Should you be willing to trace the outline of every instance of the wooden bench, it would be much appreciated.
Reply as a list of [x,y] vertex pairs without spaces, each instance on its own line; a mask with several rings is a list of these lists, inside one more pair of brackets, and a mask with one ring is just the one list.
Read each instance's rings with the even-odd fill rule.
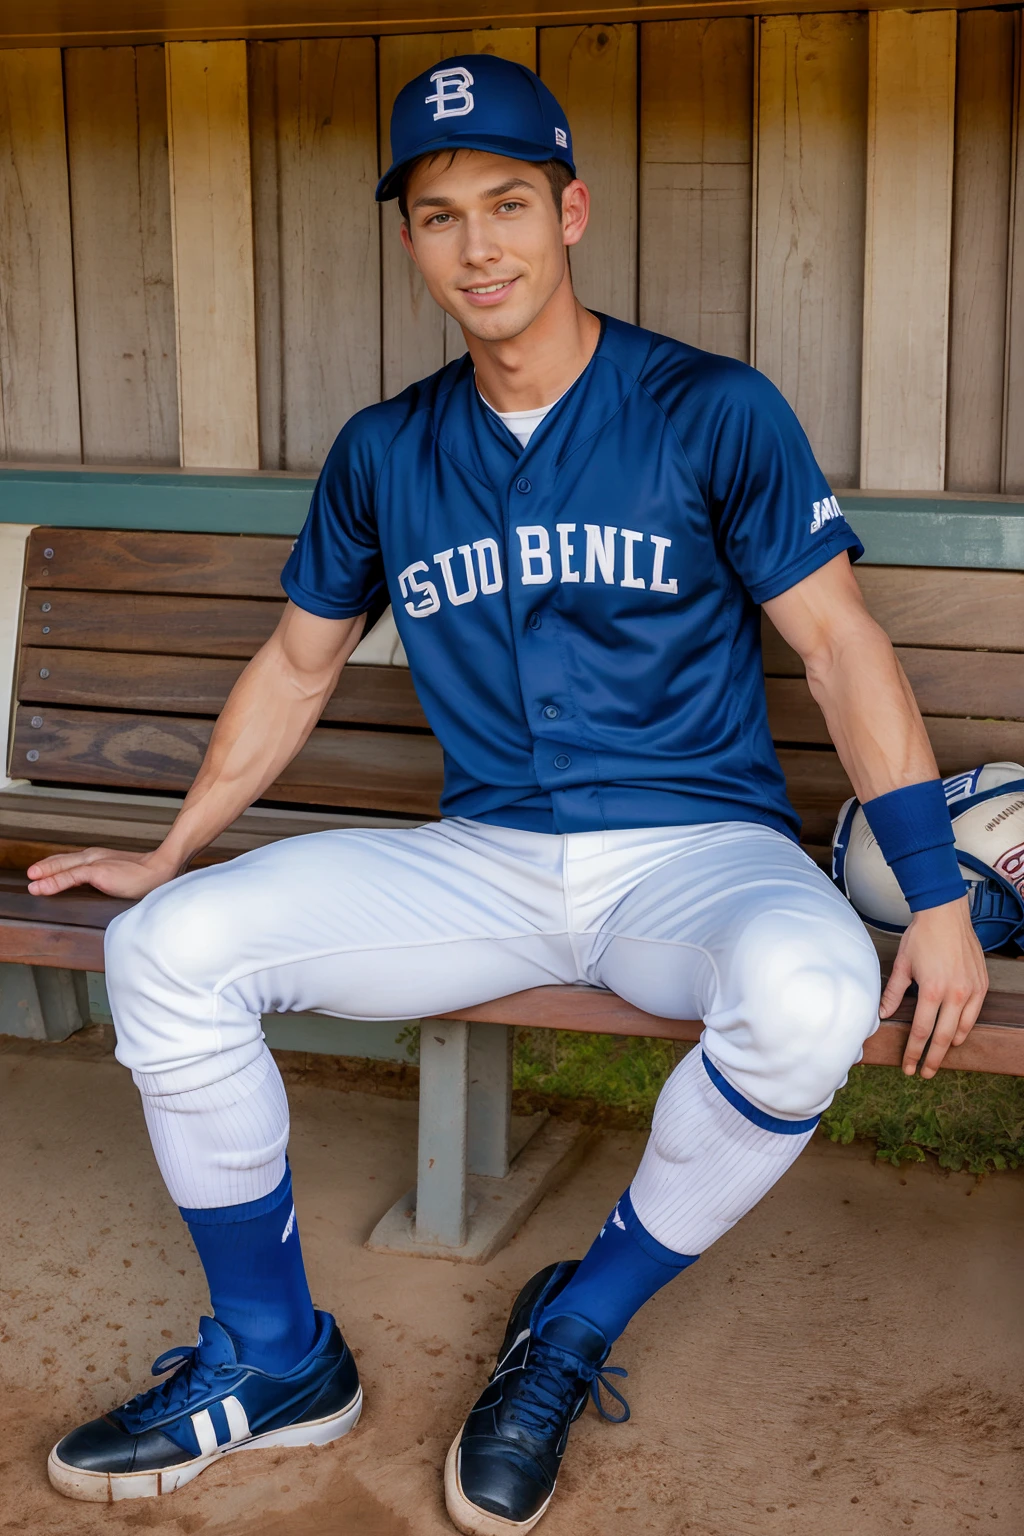
[[[36,528],[28,539],[10,767],[14,785],[0,794],[0,960],[21,966],[50,1038],[62,1038],[82,1020],[81,972],[102,970],[104,926],[126,905],[82,889],[53,899],[28,896],[23,870],[46,853],[94,844],[136,849],[156,846],[198,769],[214,720],[243,665],[273,630],[283,603],[278,578],[290,541],[274,537]],[[372,1239],[378,1246],[479,1258],[492,1251],[535,1202],[564,1151],[556,1126],[530,1144],[510,1169],[511,1029],[521,1025],[697,1040],[700,1022],[653,1018],[610,994],[583,987],[549,986],[429,1022],[421,1033],[421,1127],[415,1216],[408,1197],[386,1217]],[[422,714],[392,624],[385,619],[362,644],[307,744],[260,804],[244,815],[195,862],[214,862],[285,836],[336,826],[415,823],[436,815],[442,776],[441,751]],[[1023,756],[1024,573],[862,566],[858,573],[868,604],[891,636],[917,694],[943,774]],[[765,623],[765,673],[772,731],[809,852],[825,865],[838,807],[851,790],[794,654]],[[991,959],[992,991],[971,1039],[947,1057],[948,1067],[1024,1074],[1024,960]],[[867,1043],[865,1061],[895,1065],[901,1058],[911,1010],[909,1003]]]

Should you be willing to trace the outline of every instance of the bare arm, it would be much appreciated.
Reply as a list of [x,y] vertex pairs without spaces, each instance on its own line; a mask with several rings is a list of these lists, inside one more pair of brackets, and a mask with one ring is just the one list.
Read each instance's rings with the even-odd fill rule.
[[34,865],[28,870],[31,894],[51,895],[77,885],[90,884],[111,895],[139,897],[178,874],[195,854],[214,840],[271,785],[304,744],[336,686],[343,666],[361,637],[366,617],[328,621],[288,604],[274,634],[247,665],[232,690],[217,721],[203,763],[179,813],[159,849],[142,855],[97,848],[53,856]]
[[[809,687],[823,714],[841,760],[861,802],[902,787],[939,776],[936,762],[912,691],[887,636],[867,611],[845,552],[763,607],[778,630],[804,661]],[[882,998],[881,1017],[894,1013],[911,981],[918,983],[918,1000],[903,1069],[912,1074],[928,1045],[921,1076],[932,1077],[950,1045],[963,1043],[978,1016],[988,985],[984,957],[971,925],[967,897],[916,913],[902,940],[896,962]]]

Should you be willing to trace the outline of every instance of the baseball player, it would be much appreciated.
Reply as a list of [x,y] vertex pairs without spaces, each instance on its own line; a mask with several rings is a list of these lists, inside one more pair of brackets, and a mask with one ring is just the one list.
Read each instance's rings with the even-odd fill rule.
[[[50,1454],[49,1478],[66,1495],[102,1501],[170,1492],[230,1450],[336,1441],[356,1423],[362,1400],[355,1364],[331,1315],[313,1308],[303,1268],[288,1166],[286,1093],[260,1030],[263,1011],[315,1010],[364,1019],[417,1018],[551,982],[607,988],[654,1014],[705,1019],[704,1038],[667,1080],[639,1170],[581,1262],[556,1257],[518,1296],[494,1373],[455,1439],[446,1469],[447,1509],[460,1532],[491,1536],[530,1531],[550,1504],[570,1425],[609,1374],[608,1353],[634,1313],[746,1213],[795,1160],[880,1017],[876,954],[848,901],[804,853],[769,733],[759,645],[760,605],[797,653],[873,830],[914,914],[881,1007],[890,1014],[913,979],[920,993],[904,1066],[928,1076],[977,1018],[986,985],[937,770],[919,714],[887,638],[866,613],[850,565],[862,552],[785,401],[751,368],[586,310],[573,294],[568,252],[586,233],[590,195],[575,173],[570,128],[556,100],[529,69],[491,57],[452,58],[404,87],[391,120],[394,157],[376,197],[400,200],[402,241],[434,300],[463,327],[467,355],[347,423],[329,454],[282,582],[290,600],[277,630],[231,691],[199,775],[162,847],[143,856],[98,849],[48,858],[30,870],[33,891],[47,895],[81,883],[142,900],[108,930],[107,972],[119,1059],[135,1076],[160,1169],[194,1239],[212,1297],[195,1345],[160,1356],[161,1383],[64,1437]],[[422,704],[446,755],[441,820],[415,829],[338,830],[288,839],[213,868],[182,874],[189,861],[273,783],[312,730],[364,628],[390,601]]]

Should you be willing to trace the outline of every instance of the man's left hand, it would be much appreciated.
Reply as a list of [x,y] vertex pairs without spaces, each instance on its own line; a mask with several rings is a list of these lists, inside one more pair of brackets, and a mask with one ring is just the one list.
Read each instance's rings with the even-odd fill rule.
[[918,995],[912,1026],[903,1059],[903,1072],[913,1075],[920,1061],[920,1077],[933,1078],[951,1045],[962,1045],[976,1022],[988,988],[988,974],[983,952],[971,924],[967,896],[962,899],[916,913],[902,938],[896,960],[881,999],[880,1015],[884,1020],[894,1014],[911,982],[917,983]]

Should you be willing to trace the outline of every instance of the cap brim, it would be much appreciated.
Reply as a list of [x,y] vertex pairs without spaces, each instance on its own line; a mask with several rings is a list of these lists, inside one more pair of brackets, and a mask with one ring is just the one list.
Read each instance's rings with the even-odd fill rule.
[[455,140],[449,136],[422,144],[412,153],[393,163],[378,182],[375,193],[376,201],[381,202],[397,197],[401,188],[402,174],[412,163],[424,156],[436,153],[469,149],[493,153],[509,158],[535,163],[556,159],[566,165],[575,177],[575,166],[565,153],[557,149],[540,148],[535,142],[518,140],[491,135],[468,136]]

